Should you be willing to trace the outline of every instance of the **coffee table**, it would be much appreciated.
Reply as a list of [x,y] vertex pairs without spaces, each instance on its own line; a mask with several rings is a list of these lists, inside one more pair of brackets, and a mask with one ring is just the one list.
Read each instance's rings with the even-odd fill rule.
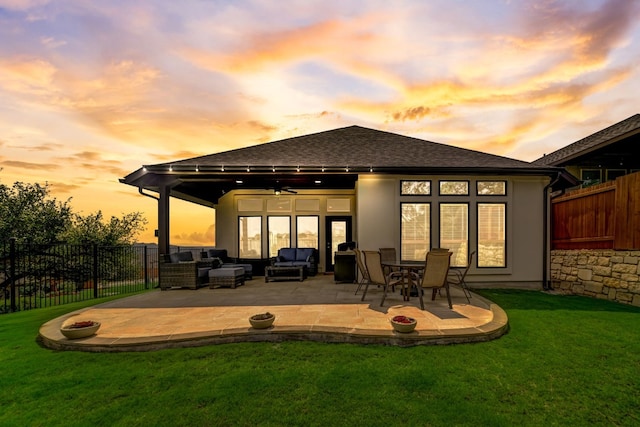
[[295,280],[304,281],[304,266],[281,266],[277,267],[273,266],[266,266],[265,269],[265,282],[273,281],[278,280]]

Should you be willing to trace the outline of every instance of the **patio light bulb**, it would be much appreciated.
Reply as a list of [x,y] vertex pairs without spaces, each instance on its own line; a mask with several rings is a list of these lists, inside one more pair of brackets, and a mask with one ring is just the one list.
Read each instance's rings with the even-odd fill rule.
[[145,167],[144,165],[142,169],[145,173],[147,170],[146,165]]
[[274,189],[274,192],[275,196],[280,196],[281,194],[281,190],[279,189]]
[[173,170],[172,165],[169,166],[169,171],[172,172]]
[[369,170],[371,172],[373,172],[373,167],[371,166]]
[[276,169],[274,165],[272,168],[273,173],[274,172],[276,172]]
[[324,165],[321,169],[322,172],[325,172],[325,168]]
[[299,172],[300,172],[300,168],[301,167],[297,166],[296,171]]
[[250,172],[250,167],[248,166],[246,170],[248,172]]
[[221,171],[224,172],[225,170],[224,166],[221,166]]
[[346,172],[349,172],[349,168],[348,165],[345,169]]
[[199,167],[197,164],[195,167],[195,171],[198,172],[199,172]]

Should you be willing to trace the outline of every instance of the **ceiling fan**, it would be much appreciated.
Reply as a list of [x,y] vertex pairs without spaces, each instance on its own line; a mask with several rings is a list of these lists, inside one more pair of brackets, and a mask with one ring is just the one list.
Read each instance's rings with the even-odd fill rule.
[[290,189],[290,187],[286,187],[277,186],[273,187],[274,193],[277,197],[278,196],[283,192],[287,192],[293,194],[297,194],[297,191],[293,190]]

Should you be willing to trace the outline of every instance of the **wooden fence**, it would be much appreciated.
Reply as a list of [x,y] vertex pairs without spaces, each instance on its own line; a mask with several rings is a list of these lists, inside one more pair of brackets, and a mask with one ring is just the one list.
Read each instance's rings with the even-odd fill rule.
[[640,249],[640,171],[632,174],[619,177],[615,180],[585,188],[576,190],[552,199],[552,249],[599,249],[636,250]]

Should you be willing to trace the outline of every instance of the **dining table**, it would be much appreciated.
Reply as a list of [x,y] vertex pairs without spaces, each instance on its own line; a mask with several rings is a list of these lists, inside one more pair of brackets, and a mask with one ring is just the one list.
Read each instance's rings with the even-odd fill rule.
[[416,288],[419,284],[412,279],[412,273],[416,273],[419,278],[420,272],[424,270],[425,266],[425,261],[396,260],[394,261],[382,261],[381,263],[383,267],[388,267],[392,269],[401,272],[402,276],[402,288],[401,292],[404,301],[410,301],[410,291],[415,284]]

